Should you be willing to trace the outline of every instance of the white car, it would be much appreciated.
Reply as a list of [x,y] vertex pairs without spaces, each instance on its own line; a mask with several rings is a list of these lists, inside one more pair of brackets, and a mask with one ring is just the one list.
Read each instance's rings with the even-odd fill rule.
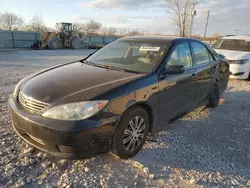
[[246,79],[250,78],[250,36],[232,36],[228,37],[225,37],[220,39],[212,45],[216,52],[224,56],[228,61],[229,59],[230,66],[230,70],[233,74],[229,77],[231,78],[242,79]]

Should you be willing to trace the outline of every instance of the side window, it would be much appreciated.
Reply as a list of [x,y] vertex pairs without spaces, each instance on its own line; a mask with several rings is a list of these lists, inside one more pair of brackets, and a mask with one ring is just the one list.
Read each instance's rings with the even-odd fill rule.
[[178,45],[172,53],[170,58],[168,62],[167,61],[167,65],[182,65],[186,67],[191,67],[192,65],[192,57],[190,48],[188,43],[183,43],[179,45]]
[[192,47],[194,51],[194,65],[197,65],[205,63],[210,62],[210,59],[209,54],[207,48],[203,45],[197,42],[191,42]]

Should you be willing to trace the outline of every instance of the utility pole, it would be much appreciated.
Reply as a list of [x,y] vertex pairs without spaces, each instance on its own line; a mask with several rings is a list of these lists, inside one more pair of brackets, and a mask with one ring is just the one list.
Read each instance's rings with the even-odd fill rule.
[[237,34],[235,35],[238,35],[240,33],[238,32],[242,30],[238,28],[236,29],[235,30]]
[[208,25],[210,14],[210,9],[208,12],[206,24],[204,35],[204,40],[206,37],[207,33]]
[[195,5],[199,3],[196,1],[195,1],[192,6],[191,15],[190,25],[189,32],[189,37],[193,36],[192,35],[193,21],[195,15],[196,17],[196,14]]

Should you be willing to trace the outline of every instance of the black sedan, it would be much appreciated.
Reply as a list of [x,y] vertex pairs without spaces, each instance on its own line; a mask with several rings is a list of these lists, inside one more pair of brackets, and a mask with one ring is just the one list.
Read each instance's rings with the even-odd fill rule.
[[134,156],[142,147],[149,133],[153,135],[164,128],[170,120],[202,105],[213,107],[218,105],[220,96],[227,87],[229,75],[229,63],[207,45],[197,40],[184,38],[168,37],[126,37],[121,38],[81,60],[53,67],[25,78],[19,82],[9,100],[9,107],[14,129],[19,136],[33,146],[43,151],[62,158],[83,158],[93,156],[110,151],[124,159]]

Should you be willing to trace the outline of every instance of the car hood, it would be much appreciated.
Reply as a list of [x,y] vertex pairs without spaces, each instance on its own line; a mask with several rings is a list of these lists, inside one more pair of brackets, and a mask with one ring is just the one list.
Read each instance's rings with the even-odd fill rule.
[[237,60],[246,59],[250,59],[250,52],[240,51],[227,50],[215,49],[217,53],[224,55],[228,60]]
[[120,85],[143,76],[145,74],[137,74],[106,69],[92,66],[84,64],[80,62],[76,62],[74,63],[60,66],[38,74],[33,77],[21,86],[21,92],[28,97],[31,97],[36,100],[51,104],[59,101],[60,103],[84,101],[89,100],[103,93]]

